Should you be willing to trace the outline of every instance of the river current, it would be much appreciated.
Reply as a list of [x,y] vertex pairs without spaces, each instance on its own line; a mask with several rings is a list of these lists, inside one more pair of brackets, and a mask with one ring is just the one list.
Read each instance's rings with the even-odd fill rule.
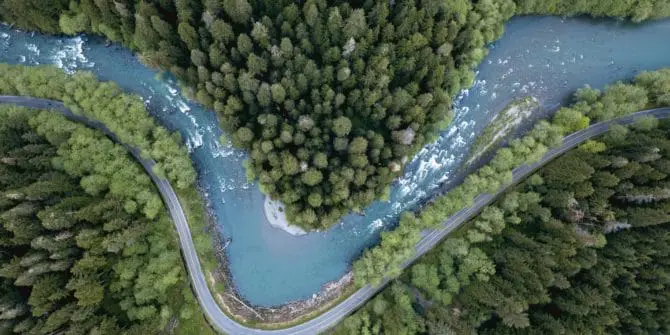
[[253,305],[270,306],[311,297],[327,282],[338,279],[365,248],[378,242],[380,231],[392,228],[400,212],[410,209],[431,194],[441,183],[454,177],[475,137],[492,118],[514,99],[529,96],[537,98],[544,109],[532,118],[540,118],[567,100],[572,92],[586,83],[599,89],[611,82],[630,79],[638,72],[670,66],[670,20],[635,25],[612,20],[568,19],[553,17],[518,17],[508,22],[504,36],[490,46],[490,53],[479,67],[475,85],[461,93],[455,104],[456,119],[434,144],[426,146],[406,168],[403,176],[393,185],[390,202],[376,202],[365,210],[365,216],[351,215],[328,231],[292,236],[267,224],[263,211],[263,196],[256,185],[247,183],[242,165],[246,153],[219,143],[221,131],[214,113],[188,101],[182,96],[174,79],[142,65],[130,51],[118,45],[106,47],[103,39],[89,36],[61,37],[21,32],[0,24],[0,62],[29,65],[52,64],[70,72],[81,69],[91,71],[100,79],[113,81],[126,90],[142,96],[151,112],[162,124],[181,133],[189,150],[199,175],[198,179],[223,237],[233,239],[226,251],[234,282],[240,294]]

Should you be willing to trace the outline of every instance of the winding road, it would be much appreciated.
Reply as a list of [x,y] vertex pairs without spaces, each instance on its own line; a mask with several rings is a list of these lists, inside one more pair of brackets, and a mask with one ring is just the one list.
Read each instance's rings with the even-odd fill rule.
[[[138,149],[122,143],[117,136],[102,123],[71,112],[62,102],[37,98],[16,96],[0,96],[0,103],[12,104],[29,108],[55,110],[71,120],[101,131],[115,142],[124,146],[143,167],[157,187],[169,211],[178,232],[182,251],[196,296],[206,317],[216,330],[233,335],[313,335],[324,331],[333,326],[346,316],[354,311],[383,288],[389,282],[385,279],[380,286],[374,287],[368,285],[360,289],[340,303],[317,317],[301,324],[289,328],[276,330],[266,330],[250,328],[240,324],[225,314],[217,304],[207,285],[194,245],[187,220],[174,190],[167,180],[154,174],[152,168],[156,164],[153,160],[142,157]],[[403,264],[404,269],[439,243],[445,236],[477,214],[481,209],[493,202],[496,197],[531,174],[537,169],[580,143],[606,132],[611,124],[629,124],[643,116],[652,116],[660,119],[670,117],[670,108],[659,108],[639,112],[608,121],[596,123],[587,128],[564,137],[562,145],[547,152],[540,161],[533,164],[521,166],[513,170],[513,179],[511,183],[503,186],[494,194],[481,194],[474,199],[472,206],[459,211],[445,220],[439,229],[424,232],[422,239],[417,243],[415,256]]]

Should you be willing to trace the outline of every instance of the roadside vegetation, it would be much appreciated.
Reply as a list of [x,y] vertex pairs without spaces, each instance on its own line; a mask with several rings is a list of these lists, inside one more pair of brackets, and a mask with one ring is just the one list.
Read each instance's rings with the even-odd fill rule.
[[195,183],[196,174],[186,150],[178,133],[171,133],[163,127],[158,125],[148,113],[141,98],[135,95],[125,94],[115,83],[98,81],[92,73],[81,71],[71,76],[52,66],[35,66],[29,67],[0,64],[0,94],[26,96],[62,101],[73,113],[82,115],[102,123],[118,136],[122,142],[138,148],[142,153],[149,156],[157,162],[156,172],[167,178],[178,188],[184,189],[191,186]]
[[[521,138],[510,141],[508,146],[499,150],[488,164],[468,176],[462,184],[450,190],[447,194],[436,197],[418,213],[407,212],[402,215],[398,227],[392,231],[382,233],[380,244],[366,251],[353,265],[356,282],[361,285],[368,283],[376,285],[385,277],[397,277],[401,272],[400,265],[413,255],[422,230],[439,227],[444,220],[458,211],[471,205],[474,197],[482,193],[492,193],[512,180],[512,170],[521,165],[539,161],[550,148],[560,146],[563,136],[587,127],[590,123],[607,120],[652,107],[670,106],[670,69],[641,73],[631,85],[619,82],[605,88],[603,92],[588,87],[578,90],[574,97],[575,101],[570,107],[558,109],[551,122],[541,121],[527,134]],[[475,241],[486,239],[493,227],[473,228],[470,233]],[[599,146],[598,142],[588,141],[585,146]]]
[[149,177],[122,147],[98,132],[68,120],[55,112],[31,110],[0,104],[0,290],[0,333],[33,334],[61,333],[76,334],[152,334],[163,332],[182,334],[212,334],[191,291],[188,278],[180,257],[178,240],[163,204]]
[[[468,334],[607,333],[618,334],[667,333],[670,329],[670,283],[668,279],[670,248],[670,201],[670,122],[645,116],[629,127],[614,125],[603,137],[588,141],[547,165],[525,181],[507,192],[415,264],[360,310],[348,318],[333,332],[337,334]],[[561,128],[560,133],[570,133],[587,126],[590,120],[599,121],[651,107],[670,105],[670,70],[640,74],[633,84],[616,83],[601,92],[588,88],[577,91],[574,105],[558,110],[551,127]],[[416,216],[405,215],[404,220],[418,226],[464,201],[449,194],[468,195],[473,176],[465,184],[425,208]],[[517,158],[521,142],[538,141],[536,136],[528,135],[499,152],[487,169],[502,161],[500,157]],[[378,276],[363,272],[357,279],[378,280]],[[393,255],[403,251],[396,249],[388,252]],[[525,152],[545,151],[540,147]],[[487,190],[479,188],[474,194]]]
[[469,150],[469,157],[465,164],[465,168],[481,157],[494,151],[505,141],[517,133],[519,129],[529,117],[536,115],[541,108],[538,100],[530,96],[514,100],[507,105],[504,109],[494,116],[486,127],[482,131],[475,140]]
[[135,95],[124,93],[116,84],[109,82],[99,82],[91,72],[78,72],[71,76],[54,67],[44,66],[29,67],[0,64],[0,94],[25,96],[62,101],[64,105],[75,113],[100,122],[117,135],[122,142],[139,149],[142,155],[152,158],[157,163],[153,171],[158,175],[167,178],[173,185],[187,216],[199,258],[207,271],[213,271],[218,265],[212,246],[213,236],[208,230],[204,203],[196,188],[196,173],[186,149],[179,134],[170,132],[165,128],[157,124],[153,118],[147,111],[141,98]]

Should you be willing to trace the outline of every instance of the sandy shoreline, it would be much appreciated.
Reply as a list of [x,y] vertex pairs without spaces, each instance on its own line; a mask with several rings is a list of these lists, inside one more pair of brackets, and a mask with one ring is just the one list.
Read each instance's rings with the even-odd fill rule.
[[283,205],[281,202],[270,199],[271,198],[265,195],[264,206],[264,210],[265,216],[270,225],[276,228],[283,230],[291,235],[298,236],[308,234],[304,230],[294,225],[290,225],[285,216]]

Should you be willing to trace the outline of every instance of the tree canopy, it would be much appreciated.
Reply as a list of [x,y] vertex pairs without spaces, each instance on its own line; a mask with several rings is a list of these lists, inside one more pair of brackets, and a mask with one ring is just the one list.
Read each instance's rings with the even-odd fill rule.
[[188,285],[175,234],[162,202],[149,178],[120,145],[116,145],[102,134],[70,121],[53,112],[39,112],[0,104],[0,235],[0,293],[2,304],[0,311],[0,332],[23,334],[65,333],[132,334],[157,333],[170,322],[178,319],[181,331],[197,333],[211,332],[202,317],[193,313],[198,307]]
[[612,127],[610,133],[582,145],[545,166],[520,185],[510,190],[420,260],[374,299],[340,325],[335,334],[363,333],[374,334],[398,333],[409,334],[578,334],[591,333],[614,334],[661,334],[670,331],[670,246],[670,191],[669,187],[670,121],[642,118],[629,127]]
[[[424,145],[432,141],[451,119],[451,98],[473,81],[475,68],[487,53],[486,45],[501,36],[504,22],[515,14],[551,14],[625,17],[637,21],[670,15],[669,1],[568,1],[502,0],[348,1],[310,0],[298,2],[286,0],[224,0],[135,1],[53,0],[47,7],[39,0],[5,0],[0,2],[0,18],[23,28],[70,34],[81,32],[97,33],[139,51],[145,63],[172,72],[186,84],[188,94],[217,112],[223,128],[232,136],[232,143],[249,151],[248,175],[257,177],[264,192],[284,203],[289,221],[308,229],[329,227],[351,210],[360,210],[384,195],[391,181],[401,173],[403,165]],[[294,178],[296,159],[302,170],[317,169],[323,178]],[[370,145],[347,150],[356,138],[367,140]],[[321,194],[322,202],[317,206],[308,200],[311,194]],[[313,164],[316,156],[327,157],[325,164]],[[348,178],[352,170],[357,178]]]
[[[36,2],[3,1],[1,17],[25,28],[68,33],[83,31],[101,34],[140,51],[143,62],[172,72],[188,85],[190,95],[217,112],[233,143],[248,150],[250,175],[257,176],[262,190],[285,204],[287,219],[305,228],[326,228],[351,210],[360,210],[384,194],[407,160],[449,122],[451,115],[451,97],[470,84],[474,75],[472,71],[486,53],[485,45],[502,34],[502,24],[514,13],[515,5],[512,0],[485,1],[478,3],[463,0],[448,6],[441,1],[349,2],[310,0],[304,2],[228,0],[224,1],[126,1],[106,2],[83,0],[67,2],[45,9]],[[322,201],[308,201],[312,194],[319,194]]]
[[[467,176],[462,184],[455,187],[445,194],[436,196],[416,214],[405,213],[401,218],[396,229],[382,234],[380,244],[366,251],[353,265],[356,280],[360,285],[368,283],[377,284],[385,277],[394,277],[400,274],[399,267],[415,253],[415,243],[419,240],[421,230],[428,228],[435,228],[450,216],[462,209],[471,205],[473,198],[482,193],[493,193],[512,180],[512,169],[522,165],[539,161],[548,150],[561,144],[563,135],[588,127],[587,121],[603,121],[647,108],[666,106],[665,98],[670,69],[663,69],[658,71],[641,73],[631,84],[619,82],[609,86],[602,91],[586,87],[575,92],[573,104],[562,108],[556,113],[551,123],[543,120],[538,123],[524,137],[510,141],[507,147],[499,149],[489,163]],[[570,161],[555,171],[549,178],[574,187],[576,192],[588,193],[594,190],[584,180],[593,169],[587,162],[577,161]],[[487,240],[494,227],[484,226],[470,232],[474,240]],[[587,141],[581,146],[584,150],[595,153],[601,152],[607,148],[602,141]],[[657,122],[642,117],[634,126],[638,129],[651,129]],[[621,138],[626,135],[627,130],[615,126],[607,138]],[[609,173],[599,176],[605,181],[614,182]]]

